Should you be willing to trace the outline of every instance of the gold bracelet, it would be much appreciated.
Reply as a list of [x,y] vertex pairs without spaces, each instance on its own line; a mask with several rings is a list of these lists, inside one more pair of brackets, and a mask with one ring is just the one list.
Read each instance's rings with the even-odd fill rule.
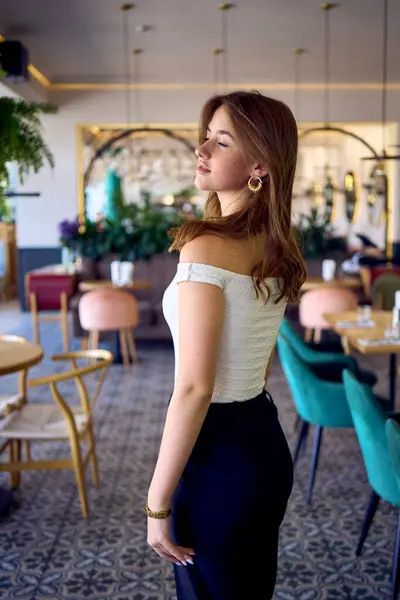
[[158,519],[164,519],[168,518],[171,514],[171,509],[160,511],[151,511],[148,505],[148,501],[146,501],[146,511],[147,515],[149,518]]

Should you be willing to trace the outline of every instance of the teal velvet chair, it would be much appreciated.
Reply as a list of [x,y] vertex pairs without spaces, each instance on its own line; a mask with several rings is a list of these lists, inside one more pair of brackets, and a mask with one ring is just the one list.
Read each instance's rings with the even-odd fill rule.
[[361,370],[355,358],[342,352],[328,352],[322,351],[315,347],[310,347],[299,334],[287,318],[284,318],[281,324],[280,331],[290,343],[301,359],[310,366],[313,371],[319,378],[330,381],[342,382],[342,373],[345,368],[349,369],[356,375],[357,379],[371,386],[375,385],[377,381],[376,375],[372,372]]
[[278,337],[277,344],[280,359],[292,396],[298,415],[302,421],[302,425],[293,458],[294,465],[296,464],[302,447],[305,443],[310,424],[315,426],[315,433],[307,494],[307,505],[311,504],[312,495],[318,463],[323,432],[324,428],[353,428],[353,422],[347,401],[343,382],[335,382],[325,381],[317,377],[310,367],[300,358],[284,335],[280,333]]
[[[386,422],[386,433],[388,441],[391,458],[394,469],[395,476],[400,490],[400,426],[398,422],[393,419],[388,419]],[[400,518],[400,511],[399,516]]]
[[[400,508],[400,489],[395,474],[395,469],[391,459],[386,433],[386,427],[394,427],[388,424],[388,414],[383,411],[370,388],[366,385],[359,382],[350,371],[344,370],[343,377],[348,402],[352,415],[356,432],[363,456],[368,478],[372,491],[356,552],[357,556],[361,555],[362,549],[381,498],[395,506]],[[400,543],[400,515],[398,519],[394,559],[393,557],[391,600],[397,600],[400,583],[400,559],[399,555]]]
[[[386,422],[386,434],[388,442],[390,455],[394,469],[395,476],[400,491],[400,424],[393,419],[388,419]],[[397,531],[395,546],[394,555],[397,559],[400,555],[400,509],[399,511]],[[396,576],[394,576],[393,587],[393,594],[398,594],[399,590],[399,567],[397,567],[397,588],[396,585]]]

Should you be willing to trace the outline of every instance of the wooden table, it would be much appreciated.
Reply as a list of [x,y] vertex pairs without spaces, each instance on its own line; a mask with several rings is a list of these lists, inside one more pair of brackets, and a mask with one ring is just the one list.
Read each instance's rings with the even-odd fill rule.
[[306,280],[301,288],[301,291],[304,292],[320,288],[333,287],[343,287],[347,289],[353,290],[357,290],[361,288],[362,284],[360,278],[356,277],[349,277],[335,278],[334,280],[326,281],[322,277],[316,276],[309,276]]
[[[39,345],[27,342],[6,341],[0,340],[0,376],[14,373],[24,371],[37,364],[42,360],[44,355],[42,347]],[[0,505],[5,507],[12,503],[12,492],[0,486]],[[26,377],[21,377],[19,385],[19,394],[26,396]]]
[[130,283],[118,285],[109,280],[89,280],[80,282],[78,287],[80,291],[85,292],[97,289],[109,288],[116,289],[121,289],[129,291],[142,290],[149,289],[153,286],[149,281],[143,280],[136,280]]
[[364,355],[384,354],[388,354],[390,358],[389,371],[389,398],[393,411],[395,406],[397,367],[397,356],[400,352],[400,344],[367,345],[360,343],[359,339],[372,340],[379,340],[384,338],[385,330],[392,327],[392,311],[373,311],[371,313],[371,320],[376,324],[372,327],[361,327],[357,326],[344,328],[339,326],[337,322],[344,321],[357,321],[357,311],[352,311],[324,314],[323,316],[337,334],[346,339],[350,346],[351,346]]
[[27,342],[26,343],[20,342],[4,341],[0,340],[0,376],[15,373],[29,368],[41,362],[44,355],[42,347],[40,345]]

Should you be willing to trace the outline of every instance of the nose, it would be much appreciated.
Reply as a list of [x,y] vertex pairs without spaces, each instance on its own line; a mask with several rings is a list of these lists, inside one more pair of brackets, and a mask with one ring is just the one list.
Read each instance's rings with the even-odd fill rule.
[[198,158],[208,158],[210,157],[210,153],[208,145],[208,140],[206,140],[203,144],[199,145],[195,150],[195,153]]

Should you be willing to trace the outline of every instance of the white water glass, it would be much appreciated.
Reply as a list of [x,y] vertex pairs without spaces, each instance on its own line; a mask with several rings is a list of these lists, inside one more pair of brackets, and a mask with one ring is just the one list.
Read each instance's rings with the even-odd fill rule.
[[357,306],[357,321],[360,322],[366,322],[370,321],[371,317],[371,307],[372,306],[368,305]]
[[322,262],[322,277],[324,281],[330,281],[334,280],[335,276],[336,266],[336,261],[332,259],[324,259]]

